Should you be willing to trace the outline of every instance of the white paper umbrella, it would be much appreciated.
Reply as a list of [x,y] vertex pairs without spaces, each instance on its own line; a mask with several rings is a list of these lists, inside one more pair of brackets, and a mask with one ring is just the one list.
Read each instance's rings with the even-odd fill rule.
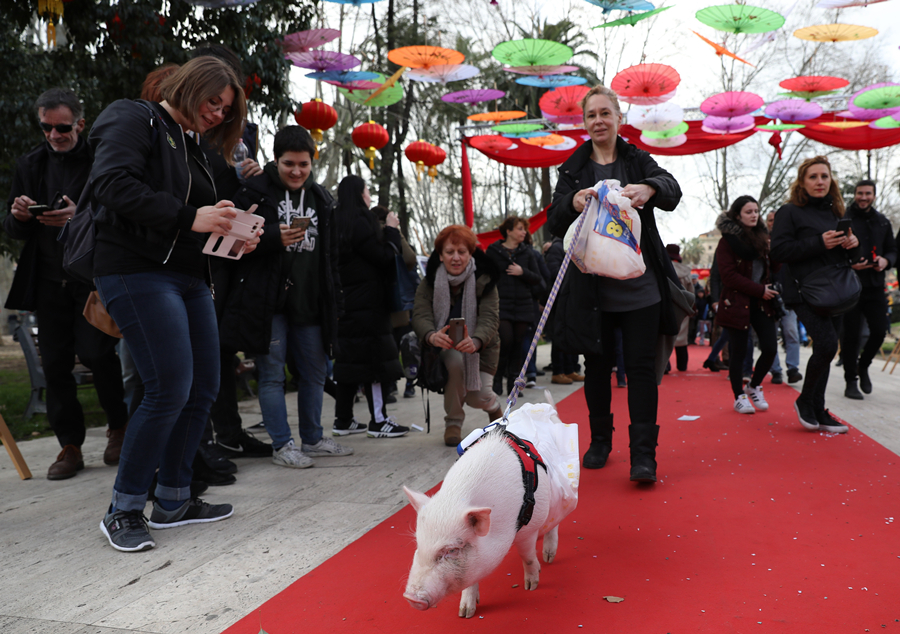
[[619,101],[621,101],[635,105],[647,106],[659,104],[667,102],[675,96],[676,92],[674,89],[673,91],[657,96],[646,97],[642,96],[632,96],[630,97],[618,96]]
[[570,137],[563,137],[564,141],[556,145],[552,145],[544,146],[543,149],[557,151],[563,151],[568,150],[575,147],[577,144],[576,140]]
[[480,73],[479,69],[471,65],[465,64],[455,64],[449,65],[446,64],[442,65],[435,65],[428,68],[419,68],[409,70],[406,74],[408,78],[417,81],[446,84],[450,82],[468,79],[477,75]]
[[683,120],[684,114],[683,108],[672,102],[668,102],[651,106],[634,106],[627,112],[627,123],[636,128],[643,131],[663,131],[673,127]]
[[659,148],[666,148],[677,147],[686,143],[687,139],[686,133],[672,137],[664,138],[650,138],[642,134],[640,140],[646,145]]

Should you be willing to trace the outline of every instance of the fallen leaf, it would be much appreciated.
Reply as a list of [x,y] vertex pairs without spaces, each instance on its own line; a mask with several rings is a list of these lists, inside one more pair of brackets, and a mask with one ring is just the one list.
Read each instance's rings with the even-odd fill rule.
[[603,598],[609,602],[612,603],[616,603],[623,602],[624,598],[612,596],[604,596]]

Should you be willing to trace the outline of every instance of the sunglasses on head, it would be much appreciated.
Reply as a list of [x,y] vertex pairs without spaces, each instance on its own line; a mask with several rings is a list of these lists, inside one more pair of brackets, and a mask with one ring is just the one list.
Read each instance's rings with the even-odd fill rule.
[[44,132],[49,133],[55,128],[57,132],[61,134],[65,134],[71,132],[74,126],[73,124],[58,124],[54,125],[43,122],[40,122],[40,127]]

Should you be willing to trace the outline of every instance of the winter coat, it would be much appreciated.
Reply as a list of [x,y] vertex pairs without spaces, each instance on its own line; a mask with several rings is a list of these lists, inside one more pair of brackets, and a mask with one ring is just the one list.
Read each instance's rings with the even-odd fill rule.
[[[235,262],[224,261],[224,280],[216,271],[217,302],[223,299],[220,320],[220,338],[222,347],[253,353],[268,354],[273,315],[284,307],[290,281],[288,272],[283,265],[285,249],[281,241],[278,205],[284,200],[285,190],[272,182],[270,174],[264,173],[248,179],[235,194],[233,201],[238,209],[247,209],[254,204],[259,205],[255,213],[265,219],[264,231],[256,249]],[[336,242],[336,226],[334,222],[334,200],[324,188],[313,182],[307,191],[316,198],[316,212],[318,223],[318,242],[321,282],[319,286],[320,296],[322,344],[328,356],[333,356],[337,340],[338,299],[341,294],[341,286],[334,246]]]
[[[476,248],[473,257],[475,261],[476,295],[478,301],[476,329],[469,331],[469,337],[479,339],[482,343],[482,347],[479,351],[480,370],[493,376],[496,372],[499,360],[500,345],[499,332],[500,311],[497,285],[503,274],[480,248]],[[429,258],[426,269],[426,278],[421,281],[417,290],[412,320],[413,328],[423,347],[428,336],[435,331],[433,304],[435,278],[439,267],[443,266],[438,252],[433,252]],[[455,287],[451,286],[451,306],[461,300],[462,285]]]
[[776,211],[772,234],[770,256],[772,261],[786,264],[783,282],[783,300],[787,306],[802,304],[797,282],[815,270],[834,265],[846,265],[859,260],[861,250],[857,247],[848,251],[840,246],[830,249],[826,249],[822,236],[827,231],[836,229],[837,219],[832,210],[832,200],[830,195],[822,198],[811,198],[803,208],[788,202]]
[[[736,221],[723,214],[717,219],[717,228],[723,233],[716,250],[715,257],[721,279],[721,291],[715,324],[725,327],[748,330],[750,325],[750,298],[759,298],[758,306],[770,317],[774,317],[770,301],[762,299],[766,290],[766,284],[772,283],[772,268],[767,258],[763,258],[743,237],[743,229]],[[753,262],[761,258],[763,262],[763,274],[761,282],[753,282],[752,277]]]
[[[524,242],[518,245],[512,255],[503,245],[503,240],[498,240],[487,247],[486,254],[502,274],[497,284],[500,301],[500,320],[534,323],[537,309],[536,300],[542,295],[544,288],[544,280],[538,264],[538,254],[532,247]],[[518,264],[523,270],[522,275],[514,276],[506,273],[506,269],[513,263]]]
[[349,226],[341,227],[343,233],[339,251],[339,272],[343,294],[344,310],[338,322],[338,347],[334,367],[334,380],[339,383],[352,383],[387,382],[399,379],[403,373],[389,317],[388,289],[395,275],[395,254],[401,252],[400,232],[394,227],[383,227],[383,238],[378,235],[381,231],[374,213],[367,209],[360,209]]
[[[14,199],[25,194],[37,203],[49,205],[54,201],[45,200],[46,192],[45,178],[48,160],[64,161],[67,172],[71,173],[72,190],[62,193],[77,202],[88,179],[93,159],[93,155],[87,142],[80,138],[76,146],[69,152],[61,154],[54,152],[46,141],[18,159],[12,185],[7,204],[7,210],[11,209]],[[61,228],[45,226],[35,219],[24,222],[17,220],[9,210],[3,221],[3,227],[12,239],[25,240],[5,305],[6,309],[33,311],[37,306],[36,290],[38,285],[40,260],[39,242],[42,236],[48,234],[55,238]],[[60,248],[59,267],[62,271],[62,253]]]
[[[616,142],[618,157],[625,162],[628,184],[648,184],[656,190],[656,194],[638,211],[642,224],[641,248],[648,265],[655,273],[662,302],[660,313],[659,333],[673,336],[677,334],[680,324],[675,315],[672,297],[667,278],[680,286],[670,259],[662,243],[653,213],[656,207],[669,211],[674,210],[681,198],[681,190],[675,178],[656,163],[650,154],[629,144],[619,137]],[[555,326],[552,334],[554,343],[567,352],[589,354],[602,354],[600,338],[601,307],[599,298],[598,277],[582,273],[575,266],[569,266],[554,306]],[[569,226],[581,216],[572,205],[577,191],[593,186],[590,158],[592,151],[592,142],[588,141],[579,147],[560,168],[556,187],[548,214],[547,227],[552,234],[563,238]]]
[[885,270],[894,267],[897,263],[897,248],[891,224],[887,218],[872,207],[865,211],[859,209],[855,202],[847,209],[847,215],[851,220],[853,233],[859,239],[861,256],[873,261],[877,255],[888,260],[888,266],[882,271],[877,271],[873,268],[857,270],[863,290],[863,296],[869,296],[879,298],[883,297],[885,282]]

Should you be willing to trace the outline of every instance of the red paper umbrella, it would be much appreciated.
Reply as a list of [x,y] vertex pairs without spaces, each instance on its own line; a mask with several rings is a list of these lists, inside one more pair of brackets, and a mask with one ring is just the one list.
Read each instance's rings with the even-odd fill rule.
[[625,97],[655,97],[674,91],[680,82],[680,77],[678,73],[673,67],[663,64],[652,63],[638,65],[627,68],[617,74],[610,83],[610,88],[620,96]]
[[370,120],[369,122],[356,127],[352,132],[351,137],[353,144],[364,150],[365,155],[369,160],[370,169],[374,169],[374,159],[376,152],[385,146],[389,140],[389,136],[387,130],[382,126]]
[[581,101],[590,89],[585,86],[581,85],[579,86],[567,86],[561,87],[548,91],[541,97],[539,103],[541,111],[553,116],[569,116],[576,115],[581,116],[582,112]]
[[831,91],[840,89],[849,85],[849,81],[838,77],[830,76],[800,76],[785,80],[779,83],[780,87],[793,92],[808,92]]
[[740,91],[730,91],[713,95],[701,103],[700,110],[706,114],[718,117],[734,117],[746,115],[756,110],[763,105],[764,101],[762,97],[753,93]]
[[473,137],[469,140],[471,145],[482,152],[495,154],[510,148],[514,144],[511,139],[498,135],[485,135],[481,136]]

